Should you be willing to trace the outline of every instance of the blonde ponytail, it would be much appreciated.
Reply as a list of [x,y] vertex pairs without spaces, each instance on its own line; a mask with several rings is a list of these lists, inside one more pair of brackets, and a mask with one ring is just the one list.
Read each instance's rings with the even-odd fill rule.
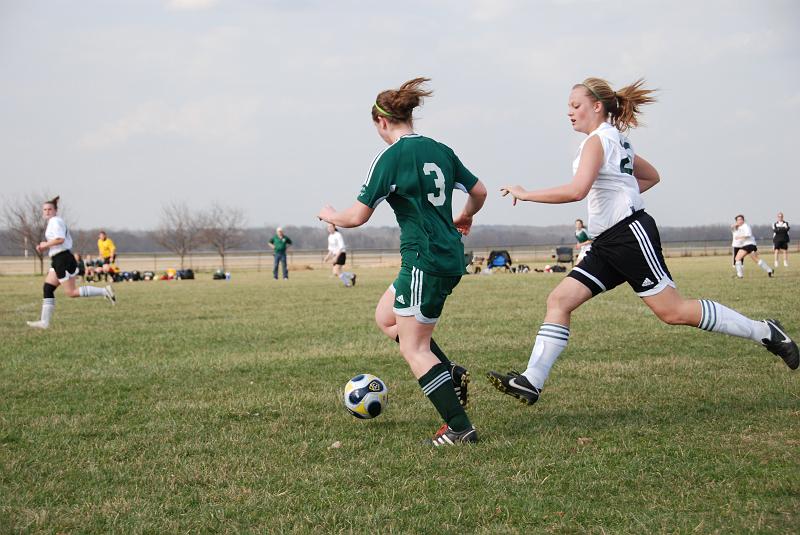
[[645,80],[641,78],[617,91],[613,90],[608,82],[603,79],[590,77],[574,87],[583,86],[587,91],[587,95],[594,100],[601,102],[612,124],[621,131],[639,126],[638,117],[641,113],[640,107],[657,101],[654,90],[643,88]]

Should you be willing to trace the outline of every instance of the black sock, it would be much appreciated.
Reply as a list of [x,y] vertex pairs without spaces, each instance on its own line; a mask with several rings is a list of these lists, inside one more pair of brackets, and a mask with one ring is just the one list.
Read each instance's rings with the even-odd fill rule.
[[453,387],[449,369],[443,362],[435,365],[418,380],[420,386],[425,394],[451,429],[458,432],[468,429],[471,425],[469,418],[460,403]]
[[[451,366],[451,362],[438,345],[431,337],[430,344],[430,349],[432,353],[436,356],[439,361],[447,366],[449,371]],[[395,339],[396,342],[399,343],[399,334]]]

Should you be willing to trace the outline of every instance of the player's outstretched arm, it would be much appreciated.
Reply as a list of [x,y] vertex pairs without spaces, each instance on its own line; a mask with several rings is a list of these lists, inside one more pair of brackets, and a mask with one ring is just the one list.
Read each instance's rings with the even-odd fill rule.
[[559,204],[579,201],[585,198],[597,177],[603,162],[603,151],[601,143],[597,136],[592,136],[587,141],[582,152],[579,167],[570,183],[550,188],[529,191],[518,185],[513,186],[509,185],[501,187],[501,196],[512,195],[514,206],[518,200],[552,204]]
[[634,167],[633,172],[639,186],[640,193],[643,193],[651,188],[660,182],[660,177],[658,172],[655,167],[642,157],[637,155],[634,160]]
[[484,184],[479,179],[468,193],[468,198],[462,211],[454,220],[454,224],[460,233],[465,236],[469,234],[473,220],[473,216],[481,209],[485,202],[488,193]]
[[342,211],[338,212],[331,206],[327,205],[319,212],[318,217],[321,220],[343,228],[351,228],[361,226],[369,220],[374,211],[374,209],[367,206],[359,201],[356,201],[352,206]]

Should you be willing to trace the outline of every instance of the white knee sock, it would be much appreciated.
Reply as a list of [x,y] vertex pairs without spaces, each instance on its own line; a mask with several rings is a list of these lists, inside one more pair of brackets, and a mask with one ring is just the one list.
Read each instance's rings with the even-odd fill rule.
[[569,328],[562,325],[551,323],[543,323],[537,335],[527,368],[523,374],[533,386],[541,390],[553,364],[567,345],[570,333]]
[[770,330],[766,323],[749,319],[736,311],[716,302],[708,300],[699,300],[701,307],[701,320],[698,328],[712,332],[716,332],[749,339],[759,343],[765,338],[770,338]]
[[763,259],[760,259],[758,262],[759,267],[761,267],[765,272],[770,273],[773,271]]
[[92,297],[105,296],[105,289],[101,287],[87,286],[81,286],[79,289],[80,297]]
[[738,277],[741,278],[743,277],[743,265],[741,261],[737,261],[735,262],[735,266],[736,272]]
[[41,321],[45,326],[49,326],[54,311],[55,305],[55,298],[44,298],[43,301],[41,315]]

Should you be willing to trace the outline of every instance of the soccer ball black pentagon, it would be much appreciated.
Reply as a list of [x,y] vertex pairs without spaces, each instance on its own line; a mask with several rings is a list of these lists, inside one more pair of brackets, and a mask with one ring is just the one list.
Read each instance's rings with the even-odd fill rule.
[[376,417],[384,411],[388,403],[388,390],[384,382],[376,376],[369,374],[359,374],[351,379],[345,386],[343,399],[345,407],[352,415],[360,419],[370,419]]

